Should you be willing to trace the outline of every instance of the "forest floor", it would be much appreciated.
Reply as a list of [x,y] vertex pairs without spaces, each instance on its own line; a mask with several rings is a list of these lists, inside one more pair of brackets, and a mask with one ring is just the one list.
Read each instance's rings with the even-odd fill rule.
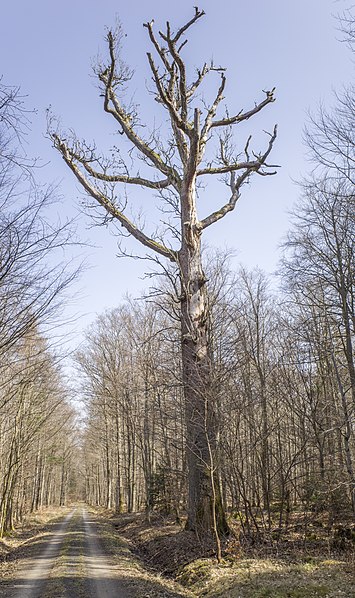
[[223,560],[219,565],[215,559],[213,542],[201,545],[193,534],[186,531],[172,519],[155,517],[148,524],[143,515],[116,515],[101,509],[93,510],[81,505],[72,508],[47,510],[36,514],[25,524],[0,542],[0,598],[112,598],[177,598],[181,597],[238,598],[355,598],[355,529],[353,523],[335,529],[330,537],[325,525],[318,521],[309,526],[306,545],[302,539],[295,522],[287,536],[278,541],[241,545],[237,528],[223,547]]
[[[193,534],[183,530],[182,526],[169,519],[155,518],[149,525],[145,520],[143,515],[125,515],[117,517],[111,515],[109,520],[114,531],[128,541],[131,549],[135,552],[148,568],[165,577],[175,580],[199,597],[218,598],[355,598],[355,529],[352,523],[350,528],[337,528],[331,537],[326,533],[324,525],[319,521],[309,527],[306,544],[298,532],[299,525],[295,524],[291,529],[287,537],[277,542],[267,542],[241,546],[237,534],[229,539],[224,545],[224,555],[222,563],[218,564],[214,556],[214,544],[200,546]],[[350,540],[348,540],[344,530],[350,530]]]

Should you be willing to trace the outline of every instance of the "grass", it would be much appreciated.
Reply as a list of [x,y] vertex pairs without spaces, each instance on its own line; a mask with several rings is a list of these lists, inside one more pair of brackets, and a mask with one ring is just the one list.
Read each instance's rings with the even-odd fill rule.
[[126,579],[129,580],[129,587],[133,596],[148,596],[152,598],[173,598],[194,597],[194,593],[172,580],[167,579],[147,570],[142,562],[132,551],[132,544],[124,538],[113,528],[112,523],[107,520],[107,514],[100,513],[97,509],[92,509],[96,519],[96,528],[99,534],[101,542],[106,554],[110,556],[116,564],[118,571],[121,571]]
[[287,562],[280,559],[250,559],[242,558],[234,563],[226,562],[219,565],[211,559],[203,559],[195,561],[184,567],[177,577],[179,582],[190,588],[198,596],[212,598],[342,598],[355,598],[355,588],[354,563],[333,559],[312,558],[299,562]]
[[223,598],[355,598],[355,550],[349,545],[347,550],[340,551],[328,536],[325,525],[312,527],[316,539],[306,546],[298,536],[297,527],[278,543],[257,542],[250,546],[241,544],[237,535],[229,539],[225,547],[225,559],[219,566],[214,557],[214,550],[209,547],[199,547],[195,537],[192,543],[187,533],[170,521],[152,520],[151,524],[146,523],[141,515],[113,517],[113,527],[117,528],[119,534],[127,538],[147,566],[154,571],[177,581],[196,597]]

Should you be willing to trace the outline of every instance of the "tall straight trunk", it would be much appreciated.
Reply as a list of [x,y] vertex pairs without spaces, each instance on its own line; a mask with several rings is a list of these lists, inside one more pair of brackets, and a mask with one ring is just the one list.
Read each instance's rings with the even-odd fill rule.
[[101,503],[101,486],[100,471],[100,467],[99,462],[96,467],[95,486],[95,505],[98,506],[102,506]]
[[142,446],[142,464],[145,487],[145,510],[147,521],[150,521],[154,505],[153,475],[153,471],[151,439],[149,404],[148,389],[147,379],[145,382],[145,397],[144,414]]
[[262,481],[263,503],[263,507],[267,514],[269,527],[271,524],[271,515],[270,510],[271,492],[270,469],[269,431],[267,401],[264,376],[259,372],[261,386],[260,391],[262,422],[262,432],[261,455],[261,473]]
[[116,476],[115,499],[115,512],[121,514],[123,511],[122,483],[121,466],[121,451],[120,428],[120,423],[118,407],[118,402],[116,399],[115,423],[116,439]]
[[127,414],[125,423],[126,439],[124,446],[125,475],[126,481],[127,510],[130,514],[134,509],[135,483],[135,447],[134,426],[132,422],[132,418],[128,412]]
[[334,368],[338,388],[341,398],[342,407],[344,416],[344,424],[345,430],[342,434],[344,446],[346,468],[348,473],[350,494],[352,510],[355,515],[355,476],[352,453],[350,447],[350,443],[353,433],[348,403],[345,390],[341,378],[333,347],[332,350],[331,356]]
[[343,324],[345,331],[345,339],[343,339],[343,346],[349,374],[350,382],[350,388],[353,404],[353,408],[355,408],[355,368],[353,344],[353,334],[351,326],[354,316],[350,307],[351,303],[350,296],[353,285],[348,282],[350,277],[352,281],[352,273],[353,267],[344,263],[344,257],[342,249],[343,239],[338,237],[339,233],[337,229],[336,219],[334,217],[333,222],[333,230],[336,247],[336,268],[338,279],[337,284],[340,297]]
[[216,523],[218,533],[226,533],[228,529],[222,504],[217,467],[217,444],[218,428],[215,410],[215,399],[213,395],[212,364],[209,337],[209,311],[207,287],[202,265],[201,246],[201,234],[196,224],[195,195],[195,182],[194,177],[186,187],[181,199],[182,211],[182,225],[184,229],[182,248],[179,255],[179,262],[181,282],[181,324],[182,346],[182,370],[185,405],[187,444],[188,478],[188,517],[186,528],[195,531],[199,537],[213,531]]
[[59,505],[61,506],[65,506],[67,495],[66,497],[67,491],[67,480],[66,459],[66,444],[65,446],[64,444],[62,456],[63,454],[62,461],[61,471],[60,488],[60,494]]
[[348,301],[348,297],[343,287],[341,290],[342,312],[343,322],[345,330],[345,338],[343,342],[346,360],[348,368],[350,383],[350,387],[353,404],[354,409],[355,407],[355,367],[354,358],[353,341],[353,337],[351,329],[351,316],[349,312]]
[[106,496],[105,505],[107,509],[111,509],[112,505],[112,475],[111,471],[110,450],[110,440],[108,422],[108,417],[106,411],[106,406],[105,409],[105,416],[104,414],[105,422],[105,437],[104,452],[105,470],[106,484],[105,482],[106,490]]

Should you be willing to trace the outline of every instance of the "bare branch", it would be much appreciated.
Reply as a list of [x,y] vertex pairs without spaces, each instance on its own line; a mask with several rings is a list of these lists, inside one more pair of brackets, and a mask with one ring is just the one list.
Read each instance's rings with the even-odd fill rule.
[[216,113],[218,106],[223,99],[223,93],[225,88],[226,80],[224,73],[221,73],[221,82],[215,99],[209,110],[206,117],[204,126],[201,133],[201,139],[202,145],[206,145],[207,137],[213,123],[212,119],[213,119]]
[[186,72],[185,65],[179,54],[179,53],[183,47],[187,42],[187,39],[180,47],[177,51],[174,41],[170,38],[170,28],[168,28],[168,33],[166,39],[171,55],[178,67],[180,76],[179,77],[179,84],[181,111],[181,119],[187,127],[187,100],[186,77]]
[[153,78],[157,88],[161,101],[167,108],[173,121],[175,122],[176,126],[188,135],[191,135],[191,129],[188,125],[185,118],[185,121],[181,118],[177,110],[171,97],[167,93],[162,84],[162,80],[159,75],[158,70],[150,53],[147,53],[148,58],[151,70],[153,74]]
[[124,109],[120,103],[114,90],[115,84],[115,67],[116,63],[115,52],[115,40],[111,30],[107,37],[109,46],[110,60],[110,66],[108,70],[99,74],[99,77],[105,87],[104,110],[115,118],[122,128],[123,132],[126,136],[143,155],[149,159],[156,168],[170,179],[172,185],[178,190],[180,186],[180,178],[177,171],[164,162],[160,155],[151,148],[134,130],[131,123],[131,117]]
[[171,181],[168,179],[157,181],[153,181],[138,176],[134,177],[127,175],[121,175],[107,174],[104,172],[100,172],[92,168],[89,161],[68,146],[67,145],[67,150],[71,157],[73,159],[82,164],[86,171],[95,179],[110,183],[120,183],[136,185],[158,190],[164,189],[171,185]]
[[[266,164],[266,160],[271,151],[277,135],[277,126],[275,125],[273,133],[270,137],[268,147],[264,154],[257,160],[253,162],[245,163],[244,171],[236,180],[235,175],[235,171],[238,168],[233,168],[234,165],[224,166],[219,169],[205,169],[204,174],[216,174],[216,170],[220,173],[231,173],[230,184],[232,192],[231,196],[228,202],[218,210],[212,213],[198,223],[198,227],[201,231],[221,219],[228,213],[233,211],[240,196],[240,189],[244,182],[254,173],[264,176],[272,175],[276,173],[275,171],[271,172],[267,172],[260,170],[263,166],[268,168],[270,167]],[[249,139],[248,139],[246,147],[248,147]]]
[[[264,154],[257,156],[255,160],[243,162],[226,163],[222,166],[216,167],[207,167],[197,171],[197,176],[207,175],[226,174],[233,172],[233,171],[246,169],[250,171],[258,172],[262,166],[269,168],[279,168],[279,165],[270,165],[266,164],[266,160],[271,151],[277,135],[277,125],[275,125],[273,133],[270,136],[268,147]],[[246,155],[248,156],[248,149],[250,141],[250,135],[245,146]],[[271,175],[275,174],[275,172],[266,172],[260,173],[258,174]]]
[[271,91],[266,91],[266,98],[252,109],[247,112],[240,112],[235,116],[222,119],[218,120],[212,122],[211,127],[218,127],[231,125],[247,120],[260,111],[266,106],[271,103],[275,101],[274,93],[275,89],[274,87]]
[[176,261],[176,252],[166,247],[162,244],[149,237],[138,228],[134,224],[128,217],[113,204],[111,200],[90,183],[90,182],[83,174],[73,159],[65,143],[61,140],[57,134],[52,134],[52,138],[55,146],[61,153],[65,161],[87,193],[97,201],[114,219],[118,220],[123,227],[136,239],[143,245],[167,258],[171,261]]
[[172,40],[174,44],[176,43],[185,32],[189,28],[199,19],[203,16],[205,15],[205,14],[204,10],[199,10],[197,6],[195,8],[195,14],[193,18],[189,21],[182,27],[180,28]]
[[[163,39],[168,43],[168,49],[161,47],[156,38],[153,31],[153,21],[144,25],[148,28],[150,38],[167,71],[168,80],[165,89],[162,83],[164,76],[160,77],[156,66],[150,53],[148,57],[154,80],[158,93],[156,100],[164,105],[168,108],[171,118],[171,122],[174,133],[177,148],[182,162],[186,165],[188,157],[188,149],[185,136],[190,134],[187,119],[187,96],[186,83],[185,66],[179,55],[179,52],[184,44],[177,50],[171,39],[169,22],[167,25],[167,35],[160,34]],[[177,78],[179,82],[180,97],[175,94]],[[167,52],[169,52],[173,60],[171,65],[167,57]],[[178,109],[181,109],[181,118],[179,115]],[[180,74],[179,79],[177,75],[178,70]]]
[[153,26],[154,20],[153,20],[148,23],[144,23],[143,26],[148,29],[149,37],[162,61],[166,69],[170,74],[172,70],[172,64],[171,66],[166,56],[166,50],[160,46],[154,34],[153,30]]
[[203,230],[212,224],[223,218],[229,212],[233,211],[240,196],[239,191],[242,184],[250,175],[252,171],[246,170],[235,182],[235,172],[231,173],[231,180],[230,185],[232,189],[232,193],[230,198],[228,202],[218,210],[212,213],[207,217],[202,220],[198,224],[198,229]]
[[209,71],[211,69],[207,66],[206,62],[201,69],[203,70],[197,70],[197,76],[196,80],[192,83],[187,91],[187,97],[188,99],[193,96],[193,95],[202,82],[205,77]]
[[[259,160],[255,160],[253,161],[243,162],[239,162],[219,167],[209,167],[201,169],[197,172],[197,176],[210,175],[227,174],[234,171],[246,169],[256,171],[261,165]],[[269,165],[273,168],[278,168],[278,165]],[[273,172],[268,174],[274,174]]]

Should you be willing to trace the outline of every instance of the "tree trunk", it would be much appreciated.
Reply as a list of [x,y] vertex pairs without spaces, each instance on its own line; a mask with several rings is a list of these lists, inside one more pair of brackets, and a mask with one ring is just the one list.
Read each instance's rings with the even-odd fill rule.
[[206,281],[202,266],[201,247],[201,235],[196,225],[195,198],[195,181],[193,180],[181,198],[183,235],[182,248],[179,255],[179,262],[181,281],[181,323],[182,345],[182,370],[185,404],[187,443],[188,481],[188,517],[186,529],[194,531],[200,538],[213,531],[216,523],[218,534],[227,534],[228,528],[222,504],[217,466],[217,444],[218,428],[215,410],[215,399],[213,395],[212,370],[209,336],[209,311]]
[[118,402],[116,399],[115,409],[115,425],[116,455],[116,475],[115,498],[115,509],[116,513],[121,514],[123,511],[122,483],[121,466],[121,452],[120,429],[120,423],[118,407]]

